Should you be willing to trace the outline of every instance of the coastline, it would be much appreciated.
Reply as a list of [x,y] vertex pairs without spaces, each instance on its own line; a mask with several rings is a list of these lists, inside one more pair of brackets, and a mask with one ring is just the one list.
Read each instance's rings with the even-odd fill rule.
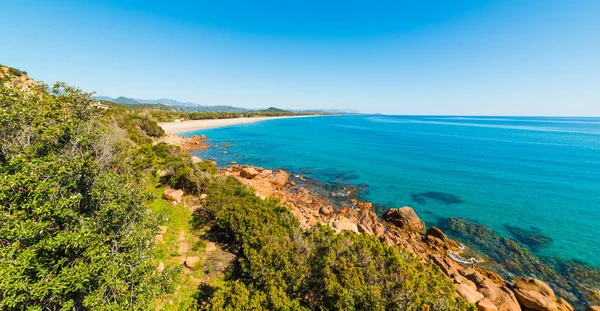
[[[306,230],[317,224],[331,226],[335,232],[351,231],[357,234],[373,235],[390,245],[395,245],[412,253],[424,261],[439,267],[442,271],[455,285],[458,295],[477,304],[481,300],[483,305],[490,303],[500,310],[521,310],[515,287],[516,281],[529,276],[537,277],[536,281],[550,287],[557,296],[547,301],[561,306],[560,311],[573,311],[572,306],[582,310],[591,303],[598,301],[598,272],[590,267],[568,260],[552,262],[532,254],[529,249],[512,240],[500,236],[483,225],[460,218],[450,218],[426,227],[412,208],[408,219],[393,219],[398,212],[392,213],[392,219],[374,214],[375,206],[370,202],[364,201],[356,191],[357,185],[342,186],[334,189],[325,186],[318,180],[308,180],[292,171],[271,170],[249,165],[239,165],[232,161],[230,165],[219,170],[222,175],[234,177],[257,190],[256,195],[264,198],[272,196],[290,204],[293,214]],[[414,223],[419,224],[415,230],[411,228]],[[251,173],[241,172],[248,168]],[[405,228],[405,222],[412,225]]]
[[230,126],[243,124],[247,124],[270,120],[280,119],[295,118],[314,117],[318,115],[301,115],[299,116],[288,116],[266,117],[248,117],[240,118],[218,119],[213,119],[193,120],[178,122],[162,122],[157,124],[168,134],[174,135],[197,130],[207,129]]

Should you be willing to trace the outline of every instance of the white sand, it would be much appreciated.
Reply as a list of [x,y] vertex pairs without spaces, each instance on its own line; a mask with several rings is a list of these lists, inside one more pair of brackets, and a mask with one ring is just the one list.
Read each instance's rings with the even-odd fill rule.
[[178,122],[173,122],[157,123],[169,134],[174,134],[196,130],[214,128],[234,125],[252,123],[268,120],[303,117],[311,117],[309,116],[283,116],[279,117],[253,117],[241,118],[219,119],[193,120]]

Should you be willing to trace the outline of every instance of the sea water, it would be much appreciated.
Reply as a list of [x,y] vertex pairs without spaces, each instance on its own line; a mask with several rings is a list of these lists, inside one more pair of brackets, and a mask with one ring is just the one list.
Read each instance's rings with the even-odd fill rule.
[[283,119],[191,132],[183,135],[205,134],[218,147],[197,152],[202,158],[215,159],[221,167],[232,161],[269,168],[280,168],[331,184],[367,185],[360,197],[379,205],[378,213],[389,207],[411,206],[428,225],[435,225],[440,218],[461,217],[486,225],[502,236],[514,238],[508,228],[517,228],[536,232],[548,242],[532,250],[536,255],[578,260],[598,268],[600,263],[600,118],[486,117],[403,116],[362,115],[358,116],[331,116]]

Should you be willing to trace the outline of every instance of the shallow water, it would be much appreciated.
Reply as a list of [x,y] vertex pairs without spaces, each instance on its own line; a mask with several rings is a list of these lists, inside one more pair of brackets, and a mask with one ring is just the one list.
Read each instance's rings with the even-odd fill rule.
[[[223,167],[231,161],[265,167],[281,168],[329,183],[342,184],[368,184],[362,197],[379,205],[391,207],[410,205],[428,225],[435,225],[441,217],[463,217],[488,226],[500,234],[529,244],[533,253],[539,256],[579,260],[595,267],[600,267],[600,134],[600,118],[469,117],[373,116],[347,116],[283,119],[186,133],[185,135],[204,134],[220,147],[197,152],[203,158],[214,158]],[[231,146],[224,148],[222,144],[232,139]]]

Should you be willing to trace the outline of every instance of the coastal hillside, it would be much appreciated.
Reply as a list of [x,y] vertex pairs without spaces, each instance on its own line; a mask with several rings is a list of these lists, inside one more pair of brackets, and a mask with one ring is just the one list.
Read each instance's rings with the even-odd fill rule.
[[[385,244],[374,236],[335,231],[327,226],[303,227],[287,205],[277,198],[258,198],[252,189],[234,177],[219,172],[211,161],[202,161],[181,151],[181,147],[162,142],[164,133],[148,116],[126,109],[100,105],[87,93],[59,82],[51,88],[37,87],[26,90],[12,85],[0,85],[0,169],[3,179],[0,188],[0,259],[0,309],[50,309],[96,310],[111,309],[293,310],[462,310],[476,308],[456,295],[452,284],[436,266],[422,261],[406,250]],[[196,137],[180,141],[195,148],[207,148],[206,137]]]
[[2,84],[6,87],[15,88],[26,90],[34,88],[37,84],[34,80],[28,77],[27,73],[18,69],[11,67],[5,66],[0,64],[0,84]]
[[[554,287],[564,281],[557,278],[551,285],[523,273],[517,274],[510,280],[482,266],[439,228],[427,227],[411,207],[391,208],[378,217],[371,202],[356,200],[332,200],[326,189],[309,186],[304,179],[291,176],[288,172],[232,163],[229,167],[218,169],[215,162],[188,155],[191,151],[215,147],[205,135],[188,137],[168,136],[156,121],[163,110],[139,109],[103,104],[87,93],[60,82],[49,88],[42,84],[16,83],[9,79],[0,89],[0,172],[3,176],[0,191],[0,309],[45,309],[102,310],[139,309],[174,310],[190,309],[205,310],[488,310],[510,311],[531,310],[573,311],[573,307],[563,295],[583,310],[586,306],[567,290]],[[455,219],[448,228],[481,231]],[[498,251],[520,248],[506,238]],[[21,82],[25,73],[1,67]],[[544,275],[545,266],[539,265],[539,274]],[[272,109],[267,113],[287,113]]]

